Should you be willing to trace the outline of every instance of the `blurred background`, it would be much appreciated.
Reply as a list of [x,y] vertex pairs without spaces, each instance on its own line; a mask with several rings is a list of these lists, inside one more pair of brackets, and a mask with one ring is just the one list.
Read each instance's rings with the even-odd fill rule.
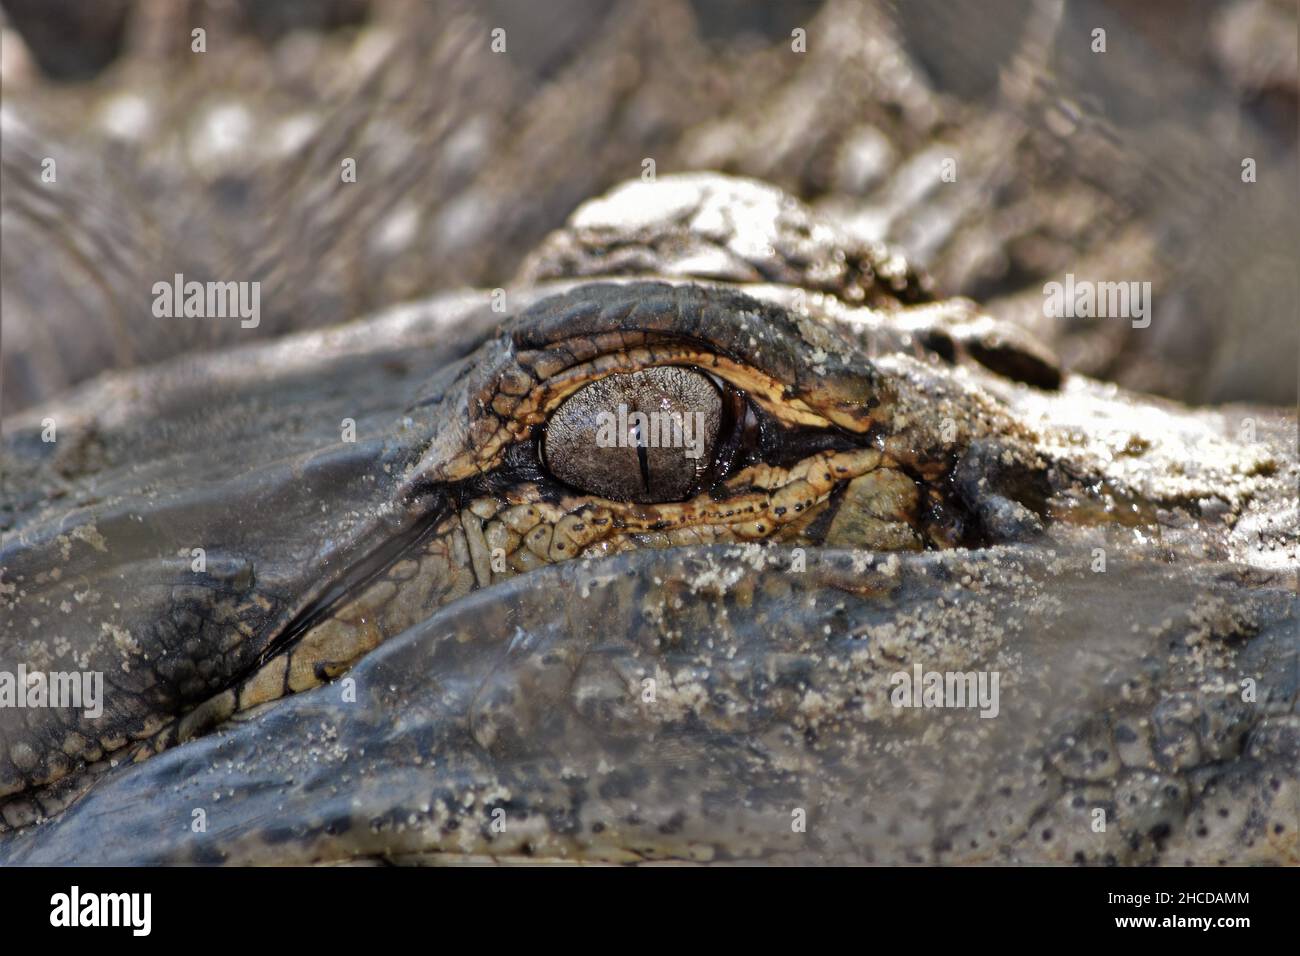
[[[654,158],[658,174],[706,168],[761,178],[792,192],[847,230],[896,244],[933,274],[940,294],[964,294],[1039,336],[1074,370],[1193,403],[1295,401],[1297,384],[1297,5],[1283,0],[938,0],[743,3],[726,0],[486,0],[0,0],[0,409],[9,414],[96,374],[198,349],[344,321],[381,306],[456,287],[506,285],[525,254],[582,201],[641,173],[642,159]],[[1149,329],[1114,319],[1050,319],[1043,315],[1043,285],[1072,272],[1078,279],[1151,281],[1155,300]],[[179,272],[188,280],[260,281],[262,323],[154,319],[152,285]],[[944,157],[957,159],[957,182],[943,184],[935,172]],[[340,182],[342,158],[356,159],[357,182]],[[506,30],[506,53],[491,52],[492,29]],[[794,29],[806,30],[807,53],[791,51]],[[41,181],[44,159],[55,159],[56,182]],[[1255,160],[1255,183],[1242,182],[1243,159]],[[204,29],[205,53],[192,52],[194,28]],[[1105,52],[1094,52],[1096,29],[1105,30]]]

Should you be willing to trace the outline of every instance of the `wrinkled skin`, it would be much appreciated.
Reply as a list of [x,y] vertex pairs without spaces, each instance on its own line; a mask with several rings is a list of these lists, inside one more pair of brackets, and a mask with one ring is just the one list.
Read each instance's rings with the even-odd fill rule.
[[[0,669],[103,669],[110,691],[97,722],[65,710],[0,711],[0,862],[448,862],[478,857],[632,861],[641,859],[896,862],[1296,862],[1300,811],[1294,421],[1269,411],[1191,412],[1060,373],[1047,352],[956,300],[932,301],[923,280],[890,252],[846,239],[767,186],[697,175],[628,187],[582,209],[525,264],[503,318],[487,293],[442,297],[347,326],[108,379],[6,426]],[[747,396],[762,423],[752,456],[697,498],[654,506],[600,500],[554,481],[536,459],[536,435],[566,396],[604,374],[663,364],[704,368]],[[892,707],[891,674],[922,670],[999,672],[999,714]],[[58,422],[58,442],[40,442],[41,419]],[[340,441],[342,419],[355,421],[356,442]]]

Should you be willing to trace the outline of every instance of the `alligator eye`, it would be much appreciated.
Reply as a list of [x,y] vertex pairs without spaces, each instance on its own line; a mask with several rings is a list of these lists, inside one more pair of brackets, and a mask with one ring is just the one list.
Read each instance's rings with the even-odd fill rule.
[[625,373],[615,373],[588,384],[566,399],[551,415],[541,441],[543,461],[556,478],[584,492],[611,499],[642,503],[658,503],[684,500],[692,494],[713,466],[725,405],[721,390],[707,374],[681,366],[661,366]]

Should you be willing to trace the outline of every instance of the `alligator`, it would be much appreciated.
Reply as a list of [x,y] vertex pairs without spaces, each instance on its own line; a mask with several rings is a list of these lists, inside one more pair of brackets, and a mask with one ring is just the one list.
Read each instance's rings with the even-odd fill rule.
[[[1062,370],[1049,350],[964,298],[945,298],[897,251],[844,233],[771,185],[713,173],[631,182],[583,205],[530,255],[506,287],[440,294],[344,324],[112,373],[4,422],[0,673],[103,675],[102,714],[78,707],[0,707],[0,864],[604,862],[1102,863],[1300,863],[1300,668],[1295,416],[1262,407],[1192,409]],[[600,417],[618,405],[643,417],[611,445]],[[664,413],[688,441],[645,441],[649,411]]]

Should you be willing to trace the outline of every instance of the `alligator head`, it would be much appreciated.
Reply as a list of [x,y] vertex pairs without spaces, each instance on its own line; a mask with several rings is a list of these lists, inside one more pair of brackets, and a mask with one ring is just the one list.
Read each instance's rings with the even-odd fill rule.
[[475,856],[617,860],[1295,860],[1297,835],[1297,657],[1294,421],[1266,413],[1218,414],[1158,405],[1057,371],[1048,354],[963,301],[938,301],[899,256],[839,234],[768,186],[700,175],[630,186],[584,208],[526,264],[514,289],[446,296],[342,327],[112,377],[17,422],[5,437],[7,529],[0,555],[0,672],[102,674],[102,712],[66,706],[0,708],[0,858],[10,862],[452,860]]

